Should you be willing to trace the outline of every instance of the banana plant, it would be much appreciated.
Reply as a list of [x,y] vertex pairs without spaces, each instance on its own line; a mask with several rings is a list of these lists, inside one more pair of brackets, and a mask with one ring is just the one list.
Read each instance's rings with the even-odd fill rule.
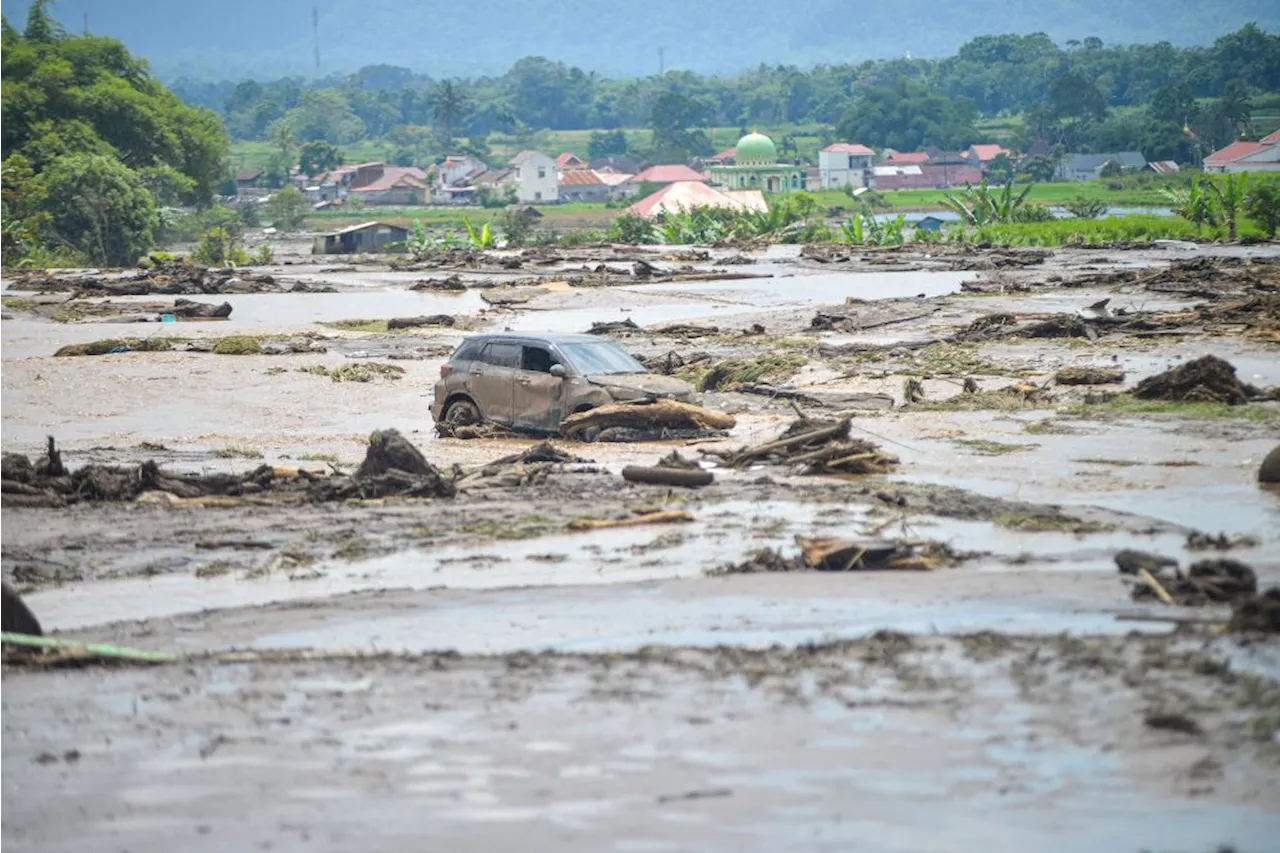
[[1228,239],[1234,240],[1237,236],[1237,217],[1244,204],[1247,193],[1248,173],[1239,171],[1239,173],[1223,175],[1222,179],[1211,183],[1217,204],[1217,209],[1228,229]]
[[855,214],[840,225],[840,230],[844,241],[853,244],[863,244],[866,240],[866,235],[861,214]]
[[1161,188],[1160,192],[1169,203],[1175,215],[1194,223],[1199,227],[1206,225],[1213,227],[1217,222],[1210,182],[1204,180],[1202,175],[1195,175],[1187,188]]
[[493,248],[495,244],[495,239],[491,231],[490,225],[487,221],[478,230],[474,225],[469,218],[464,218],[464,224],[467,230],[468,237],[470,244],[473,249],[486,249]]

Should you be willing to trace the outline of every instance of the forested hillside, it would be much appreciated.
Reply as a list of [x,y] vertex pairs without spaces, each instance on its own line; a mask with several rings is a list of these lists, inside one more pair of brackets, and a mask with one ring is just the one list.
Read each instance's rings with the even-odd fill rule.
[[[881,147],[912,149],[932,145],[955,149],[991,139],[988,129],[994,116],[1016,128],[1014,142],[1025,146],[1038,137],[1072,151],[1138,149],[1153,159],[1188,161],[1239,135],[1256,131],[1251,118],[1263,106],[1280,113],[1280,37],[1249,25],[1202,48],[1176,48],[1168,44],[1108,46],[1096,40],[1060,45],[1044,34],[978,36],[944,59],[883,60],[800,69],[793,66],[764,66],[733,76],[710,76],[678,71],[641,78],[611,78],[537,56],[520,59],[501,77],[434,79],[395,66],[379,65],[309,83],[300,79],[206,83],[179,81],[174,87],[184,98],[220,111],[233,138],[248,140],[279,139],[285,152],[295,141],[324,140],[339,147],[368,139],[384,139],[397,162],[424,164],[451,148],[485,155],[485,137],[496,130],[524,141],[539,129],[597,129],[588,154],[625,153],[629,140],[615,128],[651,128],[653,144],[644,154],[673,161],[710,151],[707,127],[810,127],[820,134]],[[460,148],[452,141],[460,135],[473,140]]]
[[[493,0],[479,7],[383,0],[223,0],[214,4],[166,0],[58,0],[56,16],[79,33],[87,13],[90,32],[121,38],[132,51],[147,58],[165,80],[187,77],[220,80],[231,68],[241,77],[315,76],[312,9],[318,13],[321,75],[347,73],[373,63],[394,64],[436,77],[499,74],[520,56],[543,55],[596,72],[613,75],[648,75],[658,70],[658,48],[665,48],[666,68],[730,74],[761,63],[807,65],[892,57],[937,57],[952,54],[967,40],[990,32],[1045,33],[1059,43],[1095,37],[1110,45],[1168,41],[1179,46],[1207,44],[1217,35],[1255,21],[1266,30],[1280,30],[1280,4],[1231,0],[1176,0],[1117,3],[1106,0],[1072,0],[1050,3],[1009,3],[996,0],[906,0],[888,4],[853,4],[836,0],[793,0],[784,4],[759,0],[706,0],[698,4],[661,0],[633,7],[588,0]],[[10,19],[24,20],[28,1],[5,4]]]
[[20,33],[5,17],[2,36],[3,248],[6,265],[25,261],[39,265],[66,259],[114,265],[133,263],[152,246],[161,224],[159,208],[164,205],[208,205],[226,174],[229,142],[215,113],[187,105],[149,75],[145,63],[132,56],[120,42],[104,37],[69,37],[38,7]]

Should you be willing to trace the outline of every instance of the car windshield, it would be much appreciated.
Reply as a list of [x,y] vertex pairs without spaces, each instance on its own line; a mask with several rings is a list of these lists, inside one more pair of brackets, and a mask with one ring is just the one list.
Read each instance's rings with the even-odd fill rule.
[[587,343],[560,343],[560,349],[577,371],[584,375],[642,373],[647,372],[645,367],[615,343],[604,341]]

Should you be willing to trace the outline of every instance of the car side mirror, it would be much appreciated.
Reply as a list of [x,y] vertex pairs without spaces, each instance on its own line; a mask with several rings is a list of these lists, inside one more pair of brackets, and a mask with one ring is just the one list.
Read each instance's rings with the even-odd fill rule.
[[550,367],[549,372],[552,376],[562,379],[568,377],[568,372],[564,365],[560,364],[555,364]]

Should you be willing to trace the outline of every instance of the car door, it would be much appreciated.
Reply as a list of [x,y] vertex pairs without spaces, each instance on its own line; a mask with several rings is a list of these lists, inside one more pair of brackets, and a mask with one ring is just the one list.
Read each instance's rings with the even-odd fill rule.
[[550,368],[561,361],[548,346],[535,344],[523,344],[520,369],[516,371],[513,402],[513,418],[515,426],[541,431],[556,432],[563,417],[564,379],[550,374]]
[[521,364],[522,346],[517,342],[492,341],[486,345],[479,358],[471,363],[469,370],[468,390],[480,409],[485,420],[505,425],[512,425],[512,407],[517,367]]

